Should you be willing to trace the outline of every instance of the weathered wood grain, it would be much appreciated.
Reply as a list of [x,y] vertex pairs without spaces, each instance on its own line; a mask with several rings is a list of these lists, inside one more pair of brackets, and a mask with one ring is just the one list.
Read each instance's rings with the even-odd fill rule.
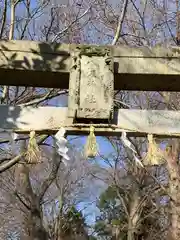
[[[73,45],[44,43],[29,41],[0,41],[0,85],[36,86],[41,87],[68,88],[69,80],[69,74],[72,60],[70,54]],[[157,47],[152,49],[147,47],[138,48],[134,48],[126,46],[114,46],[113,49],[115,78],[115,89],[127,90],[131,90],[176,91],[180,91],[180,48],[176,47],[167,48]]]
[[[62,107],[39,107],[37,108],[16,106],[16,107],[5,105],[0,105],[0,132],[4,131],[13,130],[17,132],[24,133],[34,130],[40,133],[55,132],[61,127],[66,127],[68,135],[79,135],[88,134],[89,130],[89,126],[87,125],[81,126],[77,124],[73,126],[69,124],[67,120],[68,114],[68,108]],[[95,128],[96,135],[113,136],[120,136],[121,132],[125,131],[129,132],[131,136],[142,136],[150,133],[161,136],[166,137],[175,136],[180,137],[180,111],[152,110],[139,110],[119,109],[117,115],[117,126],[109,127],[102,125]]]

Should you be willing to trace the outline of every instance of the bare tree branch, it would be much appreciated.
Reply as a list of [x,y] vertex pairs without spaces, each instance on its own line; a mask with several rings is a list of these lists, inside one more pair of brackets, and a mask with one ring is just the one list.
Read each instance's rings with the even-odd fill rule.
[[26,207],[29,211],[30,210],[30,206],[27,205],[27,204],[21,197],[16,190],[14,194],[15,194],[15,195],[18,199],[23,205],[24,207],[25,205],[25,209]]
[[63,34],[69,30],[76,22],[82,18],[88,13],[92,6],[91,4],[90,7],[87,9],[86,9],[84,13],[78,17],[78,15],[74,21],[73,21],[66,27],[62,30],[56,34],[52,40],[52,42],[56,41],[58,37],[62,34]]
[[[61,163],[61,159],[59,155],[58,155],[56,151],[56,147],[53,148],[52,165],[52,169],[49,175],[45,181],[43,183],[41,187],[40,193],[39,196],[39,201],[41,202],[44,195],[49,187],[55,179],[57,175],[57,173]],[[54,142],[54,146],[55,145],[55,141],[53,138]]]
[[11,20],[10,25],[9,36],[9,40],[12,40],[14,37],[15,20],[15,13],[16,7],[21,0],[15,0],[17,1],[11,0]]
[[58,92],[54,92],[54,89],[51,90],[42,97],[40,99],[38,98],[37,100],[37,98],[31,101],[29,101],[26,103],[19,104],[19,106],[29,106],[33,105],[37,104],[36,105],[41,103],[42,102],[46,100],[49,100],[53,98],[61,95],[64,94],[68,93],[68,90],[63,90]]
[[2,24],[0,34],[0,38],[2,38],[5,27],[6,20],[7,16],[7,0],[5,0],[4,3],[3,16],[2,20]]
[[112,42],[112,45],[115,45],[117,42],[121,34],[122,30],[122,28],[125,16],[127,11],[128,1],[129,0],[124,0],[121,14],[119,18],[117,29],[115,36]]

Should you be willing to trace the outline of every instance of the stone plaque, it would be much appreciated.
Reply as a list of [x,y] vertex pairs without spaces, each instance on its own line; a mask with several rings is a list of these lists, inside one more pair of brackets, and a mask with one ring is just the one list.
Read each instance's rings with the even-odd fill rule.
[[113,59],[112,54],[110,50],[107,51],[105,50],[101,52],[100,50],[96,52],[96,48],[95,50],[94,47],[92,52],[88,47],[88,51],[86,50],[80,51],[78,56],[74,56],[73,60],[72,69],[70,75],[69,104],[68,102],[69,113],[69,117],[73,118],[73,115],[76,115],[76,118],[103,119],[110,120],[112,114],[113,106],[114,82]]

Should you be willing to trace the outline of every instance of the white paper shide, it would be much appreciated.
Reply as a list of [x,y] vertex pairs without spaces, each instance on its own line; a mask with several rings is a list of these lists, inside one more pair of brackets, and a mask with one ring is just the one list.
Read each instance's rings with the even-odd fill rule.
[[62,161],[67,165],[67,161],[71,160],[70,159],[68,155],[67,156],[68,149],[67,145],[67,141],[65,137],[65,133],[66,131],[62,126],[59,131],[55,134],[55,138],[57,147],[57,153],[62,157]]

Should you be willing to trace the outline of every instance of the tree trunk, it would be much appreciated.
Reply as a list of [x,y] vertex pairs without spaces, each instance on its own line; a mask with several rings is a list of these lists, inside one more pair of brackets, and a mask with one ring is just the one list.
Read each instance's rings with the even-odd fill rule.
[[[43,226],[42,213],[42,212],[40,204],[40,200],[39,198],[33,191],[29,176],[29,167],[26,163],[20,162],[16,165],[15,172],[16,193],[19,200],[23,205],[25,207],[26,217],[25,225],[26,229],[26,233],[29,238],[28,240],[48,240],[47,232],[45,230]],[[22,145],[22,149],[24,152],[25,146],[25,142],[23,142]]]
[[137,224],[140,217],[139,208],[140,200],[140,196],[138,187],[137,185],[137,189],[132,189],[135,191],[132,191],[132,197],[130,201],[129,213],[128,226],[127,240],[135,240],[135,234],[137,231]]
[[37,206],[32,206],[30,212],[29,210],[28,218],[28,222],[27,220],[28,225],[29,235],[32,239],[33,240],[48,240],[48,235],[46,231],[43,226],[42,221],[42,217],[41,210],[40,206],[36,205]]
[[26,164],[20,163],[18,163],[15,172],[16,186],[16,190],[19,198],[23,204],[26,208],[27,219],[26,222],[26,232],[29,237],[29,240],[48,240],[48,237],[46,232],[43,226],[42,219],[42,213],[41,208],[39,203],[39,199],[33,192],[29,178],[29,170]]
[[179,240],[180,238],[180,177],[179,158],[179,154],[180,144],[179,140],[173,140],[172,145],[173,146],[168,147],[167,152],[167,167],[169,174],[169,187],[170,205],[169,203],[170,211],[170,229],[168,235],[167,240]]

